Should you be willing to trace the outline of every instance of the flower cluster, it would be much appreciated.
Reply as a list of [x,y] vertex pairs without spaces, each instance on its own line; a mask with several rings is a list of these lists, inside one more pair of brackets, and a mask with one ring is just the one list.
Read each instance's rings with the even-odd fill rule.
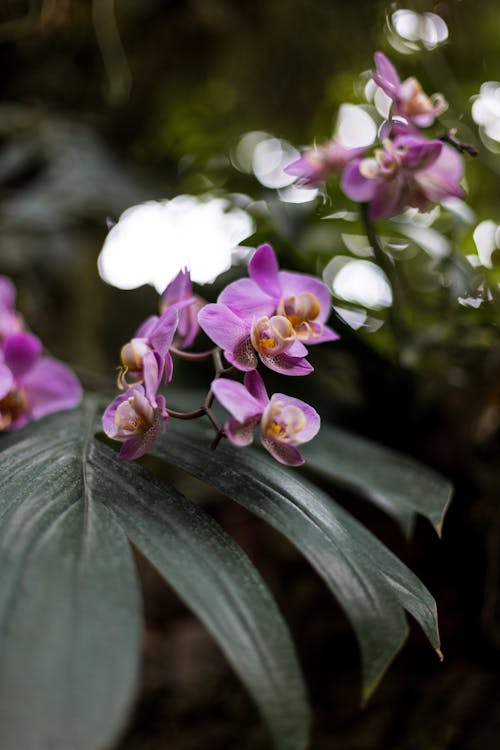
[[401,81],[395,68],[383,53],[377,52],[375,56],[375,69],[371,74],[373,80],[392,102],[389,117],[379,130],[380,140],[375,146],[372,153],[368,154],[368,148],[346,148],[333,141],[305,152],[301,157],[286,168],[287,172],[297,177],[302,185],[314,185],[336,174],[341,174],[341,188],[351,200],[369,204],[369,218],[373,220],[394,216],[409,206],[424,210],[433,203],[452,197],[463,197],[464,193],[459,183],[463,175],[463,161],[459,151],[447,143],[454,143],[453,134],[448,133],[439,139],[428,139],[419,129],[433,125],[435,119],[448,108],[445,99],[439,94],[427,97],[416,78]]
[[[257,367],[259,363],[279,373],[294,376],[305,376],[314,370],[307,359],[309,345],[335,340],[339,337],[327,324],[331,306],[329,290],[323,282],[310,275],[280,270],[274,250],[267,244],[259,247],[250,260],[248,277],[229,284],[220,294],[216,303],[206,304],[193,294],[188,271],[181,271],[162,294],[160,304],[161,315],[148,318],[121,351],[121,367],[117,382],[121,392],[106,409],[103,418],[103,429],[110,438],[122,442],[119,458],[128,460],[140,457],[150,448],[160,429],[165,429],[168,418],[179,417],[184,419],[208,416],[217,433],[214,445],[223,437],[239,447],[252,443],[254,429],[260,427],[262,445],[281,463],[296,466],[304,462],[297,447],[313,438],[320,426],[320,417],[312,407],[300,400],[278,392],[269,397]],[[203,405],[192,412],[180,413],[167,408],[165,398],[158,389],[171,381],[173,370],[172,355],[193,361],[212,358],[215,366],[215,376]],[[200,327],[216,346],[208,352],[185,352],[194,340]],[[219,424],[211,409],[214,396],[231,415],[224,428]],[[229,377],[239,371],[245,372],[243,384]],[[227,368],[222,364],[221,349],[228,364]]]
[[30,421],[38,419],[52,412],[73,408],[80,402],[82,393],[79,381],[69,368],[57,360],[43,354],[41,341],[38,337],[26,330],[26,325],[22,316],[15,308],[16,290],[9,278],[0,275],[0,431],[8,431],[18,429]]

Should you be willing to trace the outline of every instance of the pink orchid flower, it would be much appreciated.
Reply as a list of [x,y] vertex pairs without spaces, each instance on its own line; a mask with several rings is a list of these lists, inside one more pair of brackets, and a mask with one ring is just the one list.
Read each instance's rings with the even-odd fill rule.
[[316,435],[320,427],[320,417],[314,409],[303,401],[278,393],[269,398],[262,379],[258,372],[254,370],[245,374],[244,385],[231,380],[219,378],[212,383],[212,389],[217,399],[233,416],[225,425],[225,432],[230,442],[238,446],[246,446],[252,443],[254,429],[260,425],[261,441],[263,445],[275,459],[284,464],[295,466],[303,464],[304,460],[299,451],[297,446],[309,441]]

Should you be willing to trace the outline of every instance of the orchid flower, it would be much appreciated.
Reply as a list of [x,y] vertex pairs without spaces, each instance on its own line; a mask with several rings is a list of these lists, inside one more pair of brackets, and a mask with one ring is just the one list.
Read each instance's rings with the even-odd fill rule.
[[395,68],[386,56],[382,52],[378,52],[374,55],[376,70],[372,72],[372,77],[375,82],[387,95],[393,101],[391,116],[400,115],[405,118],[411,123],[418,127],[426,127],[432,125],[436,117],[443,113],[449,105],[441,94],[433,94],[430,98],[426,95],[417,79],[413,77],[409,78],[402,82]]
[[246,317],[238,315],[225,304],[216,303],[205,305],[200,311],[198,317],[200,326],[213,341],[223,349],[225,358],[236,368],[243,371],[251,371],[257,367],[258,358],[270,369],[280,373],[295,376],[308,375],[313,369],[306,359],[307,350],[296,337],[292,324],[286,317],[279,315]]
[[161,422],[164,430],[166,426],[167,415],[163,396],[155,396],[154,403],[150,399],[142,385],[132,385],[127,391],[117,396],[105,410],[102,420],[103,429],[106,435],[112,439],[123,443],[118,456],[122,460],[133,460],[139,458],[147,452],[156,438]]
[[225,432],[230,442],[238,446],[246,446],[252,443],[254,429],[260,425],[261,442],[274,458],[281,463],[293,466],[301,465],[305,462],[296,446],[311,440],[317,433],[320,426],[320,417],[314,409],[303,401],[278,393],[269,398],[261,376],[255,370],[245,374],[244,385],[228,379],[218,378],[212,384],[212,390],[219,401],[233,416],[225,425]]
[[313,186],[328,179],[332,175],[340,173],[350,161],[363,155],[367,147],[351,148],[345,147],[332,140],[322,145],[306,150],[299,159],[287,165],[283,171],[298,178],[298,184],[305,186]]
[[70,369],[62,363],[50,357],[42,356],[42,345],[39,338],[30,333],[12,333],[4,339],[0,353],[0,430],[12,431],[21,427],[30,421],[39,419],[50,413],[76,407],[81,400],[82,390],[79,381]]
[[0,275],[0,344],[8,335],[23,331],[25,327],[23,317],[14,308],[16,296],[16,290],[14,285],[8,277]]
[[[265,244],[257,248],[250,261],[248,269],[250,278],[241,279],[228,285],[219,296],[218,302],[224,304],[239,316],[254,316],[258,319],[277,315],[286,319],[289,323],[298,342],[309,345],[338,340],[338,335],[326,325],[331,309],[331,296],[327,286],[319,279],[310,275],[286,271],[280,271],[275,253],[270,245]],[[298,355],[298,348],[293,354]]]
[[438,140],[429,140],[396,123],[394,129],[395,137],[383,139],[383,148],[376,150],[373,158],[357,159],[346,168],[342,180],[342,188],[346,195],[353,200],[370,204],[369,214],[371,221],[395,215],[409,206],[424,210],[432,203],[451,197],[463,197],[464,192],[458,183],[463,174],[463,161],[458,153]]
[[[155,396],[164,374],[166,383],[171,381],[173,370],[172,358],[169,351],[178,324],[178,310],[173,306],[166,309],[161,316],[151,316],[144,322],[136,332],[134,337],[121,348],[121,358],[122,368],[118,377],[118,385],[120,389],[125,390],[131,385],[144,383],[145,391],[149,400],[154,404]],[[126,377],[129,372],[132,377],[133,383],[128,383]]]

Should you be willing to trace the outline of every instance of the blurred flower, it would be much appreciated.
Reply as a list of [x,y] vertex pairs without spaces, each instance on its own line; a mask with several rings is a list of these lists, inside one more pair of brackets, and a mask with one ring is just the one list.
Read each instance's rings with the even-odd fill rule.
[[285,172],[298,178],[298,183],[304,185],[313,185],[326,180],[332,175],[340,173],[350,161],[360,156],[366,151],[366,147],[354,148],[347,148],[334,141],[330,141],[321,146],[317,146],[304,152],[300,158],[285,167]]
[[393,140],[385,137],[382,149],[376,150],[373,158],[358,159],[347,166],[342,179],[342,188],[348,197],[359,202],[370,203],[370,218],[374,220],[395,215],[408,206],[424,210],[433,202],[437,202],[450,197],[463,197],[464,193],[459,183],[463,173],[463,164],[461,156],[453,149],[436,140],[429,140],[399,127]]
[[39,338],[29,333],[12,333],[6,337],[0,350],[0,431],[18,429],[30,421],[38,419],[50,413],[76,407],[81,400],[82,390],[79,381],[69,368],[57,360],[42,355],[42,345]]
[[376,71],[372,71],[373,80],[390,98],[393,102],[392,115],[400,115],[418,127],[426,127],[432,124],[437,116],[446,110],[448,105],[442,94],[433,94],[430,98],[425,94],[416,78],[411,77],[402,82],[395,68],[386,56],[381,52],[375,52]]

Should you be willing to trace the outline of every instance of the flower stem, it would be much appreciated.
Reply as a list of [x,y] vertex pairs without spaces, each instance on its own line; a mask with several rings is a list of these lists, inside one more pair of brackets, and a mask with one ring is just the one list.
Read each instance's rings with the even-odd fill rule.
[[369,242],[374,254],[375,259],[379,267],[387,277],[392,293],[392,303],[388,310],[388,321],[393,333],[396,345],[401,344],[405,336],[404,327],[398,313],[402,310],[404,302],[404,293],[394,265],[390,258],[381,246],[376,233],[375,228],[369,217],[369,203],[361,203],[360,205],[362,222]]

